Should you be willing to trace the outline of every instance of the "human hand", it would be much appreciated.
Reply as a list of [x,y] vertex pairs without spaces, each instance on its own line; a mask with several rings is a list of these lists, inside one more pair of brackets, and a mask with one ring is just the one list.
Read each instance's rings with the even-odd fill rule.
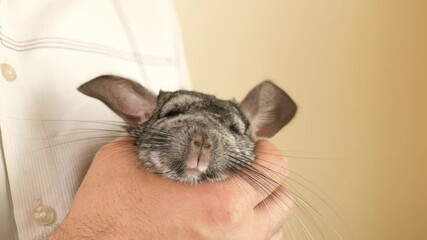
[[269,176],[270,180],[256,180],[265,187],[261,189],[253,186],[241,178],[234,176],[226,181],[218,183],[203,183],[196,185],[184,184],[162,178],[144,170],[138,160],[130,137],[125,137],[105,146],[97,153],[87,174],[76,194],[70,211],[63,223],[47,239],[195,239],[280,239],[284,221],[289,214],[292,203],[281,184],[285,180],[287,161],[273,144],[267,141],[259,141],[256,148],[257,160],[252,166],[260,172]]

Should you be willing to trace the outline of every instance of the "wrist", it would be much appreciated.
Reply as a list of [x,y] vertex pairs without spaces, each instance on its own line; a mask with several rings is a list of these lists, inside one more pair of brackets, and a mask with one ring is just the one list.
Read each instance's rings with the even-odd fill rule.
[[46,240],[55,240],[59,239],[63,240],[74,239],[85,239],[89,240],[102,239],[108,240],[113,239],[122,239],[114,223],[116,223],[111,218],[107,218],[104,216],[87,216],[77,217],[79,218],[67,216],[61,224],[51,233],[46,237]]

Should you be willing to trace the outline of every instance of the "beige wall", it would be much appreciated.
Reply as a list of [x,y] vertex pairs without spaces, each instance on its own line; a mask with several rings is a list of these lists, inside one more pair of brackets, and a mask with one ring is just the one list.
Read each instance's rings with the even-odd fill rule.
[[[195,89],[227,98],[235,97],[241,100],[251,87],[266,78],[272,79],[289,93],[299,105],[297,118],[273,140],[288,155],[292,169],[313,181],[332,197],[338,206],[333,208],[341,213],[347,226],[347,230],[313,194],[304,197],[326,215],[326,222],[336,225],[345,239],[368,240],[427,239],[427,126],[427,1],[361,0],[292,1],[284,0],[251,1],[247,0],[175,0],[182,27],[191,75]],[[320,190],[301,180],[305,184],[319,194],[323,195]],[[301,225],[293,223],[292,227],[302,229]],[[331,234],[327,239],[334,239]]]

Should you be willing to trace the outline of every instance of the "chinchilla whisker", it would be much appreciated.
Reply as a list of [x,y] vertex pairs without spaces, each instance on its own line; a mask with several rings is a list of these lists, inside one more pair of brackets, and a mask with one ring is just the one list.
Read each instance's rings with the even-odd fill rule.
[[298,202],[302,204],[303,205],[297,204],[296,203],[297,206],[310,221],[316,228],[325,240],[326,238],[324,234],[319,225],[317,224],[316,220],[312,218],[310,213],[308,212],[311,210],[319,221],[326,224],[328,228],[330,228],[334,233],[336,235],[341,239],[342,239],[341,235],[339,233],[333,225],[317,210],[310,204],[302,198],[302,194],[298,192],[295,187],[294,187],[288,183],[287,186],[287,191],[289,191],[292,195],[292,196],[296,197]]
[[332,160],[337,159],[339,158],[324,157],[326,158],[318,157],[305,157],[297,156],[287,155],[288,154],[284,155],[285,157],[290,158],[298,159],[311,160]]
[[126,123],[122,121],[116,121],[102,120],[98,121],[82,120],[52,120],[46,119],[48,120],[41,120],[39,121],[56,122],[68,122],[85,123],[98,124],[111,126],[122,127],[126,126]]
[[163,146],[156,146],[152,145],[154,146],[148,147],[140,146],[141,151],[142,150],[146,149],[145,150],[149,149],[161,151],[165,151],[169,150],[169,149]]
[[344,239],[342,235],[334,228],[332,230],[336,236],[337,236],[339,240],[343,240]]
[[150,128],[144,128],[144,133],[152,131],[150,132],[160,134],[167,136],[175,136],[169,133],[164,131],[165,130],[159,129],[157,129],[152,127]]
[[165,136],[153,135],[149,135],[149,137],[144,143],[148,144],[151,143],[163,143],[164,145],[168,145],[167,142],[171,142],[172,141],[177,144],[181,145],[182,147],[186,147],[187,145],[178,138],[177,138],[174,136]]
[[289,232],[291,237],[292,237],[292,240],[296,240],[295,234],[294,233],[288,221],[286,221],[285,225],[286,223],[286,228],[289,230],[285,232]]
[[132,146],[133,148],[133,144],[131,145],[127,144],[129,143],[133,143],[136,141],[132,138],[122,138],[115,141],[116,144],[120,143],[118,144],[123,144],[124,146],[128,146],[128,147]]
[[126,125],[123,121],[103,120],[95,121],[94,119],[93,121],[89,120],[82,120],[62,119],[31,119],[14,117],[3,115],[11,119],[14,119],[20,121],[42,122],[68,122],[87,123],[100,124],[112,126],[120,126],[118,127],[126,126]]
[[[230,159],[229,163],[233,163],[229,165],[234,168],[232,169],[237,171],[235,172],[244,172],[241,170],[252,170],[245,167],[249,166],[247,164],[247,163],[242,162],[237,159],[236,159],[232,156],[228,155],[228,156]],[[258,190],[262,190],[266,192],[267,193],[271,192],[269,188],[263,184],[259,184],[259,182],[255,182],[262,188]],[[248,175],[252,180],[253,176]]]
[[166,140],[170,140],[174,139],[170,136],[169,136],[153,135],[155,134],[151,135],[149,135],[149,138],[144,142],[153,142],[157,140],[161,141]]
[[161,175],[170,173],[172,171],[168,171],[166,172],[153,172],[153,174],[161,176]]
[[[149,148],[155,147],[155,149],[162,149],[166,150],[171,149],[167,146],[166,141],[171,141],[171,139],[167,138],[161,139],[163,138],[151,138],[150,140],[143,143],[139,146],[142,148],[151,149]],[[180,145],[183,147],[187,146],[186,145],[180,141],[175,141],[175,143]]]
[[[255,161],[250,164],[252,164],[258,166],[259,166],[280,177],[290,177],[285,175],[287,174],[280,173],[265,166]],[[289,169],[284,167],[266,160],[256,157],[257,160],[261,160],[269,163],[270,164],[280,168],[287,171],[291,173],[293,173],[294,172]],[[233,157],[234,159],[242,161],[248,161],[252,160],[243,155],[237,154],[238,156]],[[234,152],[233,154],[235,154]]]
[[[329,209],[330,209],[343,223],[344,221],[338,212],[323,198],[318,194],[303,184],[288,176],[285,178],[295,183],[302,187],[306,190],[308,191],[322,201],[328,208]],[[293,192],[290,190],[291,193],[306,205],[317,214],[319,218],[325,220],[324,216],[317,211],[313,206],[309,204],[301,197],[299,196],[302,194],[297,194]],[[269,171],[273,174],[284,177],[282,173],[277,172],[271,169],[256,162],[253,162],[253,164]],[[335,231],[337,231],[336,230],[333,225],[328,222],[329,227]],[[254,171],[259,171],[257,170],[252,167]],[[289,182],[287,183],[290,187],[291,186]],[[251,166],[246,167],[250,169]],[[264,175],[261,176],[264,177]]]
[[116,129],[118,130],[108,129],[102,129],[86,128],[81,128],[79,129],[72,129],[70,130],[77,131],[86,131],[84,132],[79,132],[81,133],[85,133],[102,132],[113,132],[124,133],[128,134],[129,133],[125,130],[120,130]]
[[312,235],[306,226],[301,220],[298,216],[299,215],[294,215],[294,216],[301,225],[302,227],[303,233],[304,231],[305,236],[309,236],[311,240],[314,240]]
[[[253,187],[258,190],[264,191],[267,192],[262,185],[258,185],[260,184],[248,174],[243,171],[240,170],[242,169],[235,167],[237,166],[231,165],[230,166],[230,170],[242,179],[247,182]],[[253,185],[255,184],[256,186]]]
[[[242,167],[246,168],[255,172],[258,174],[262,175],[264,178],[269,179],[270,183],[274,184],[275,185],[280,184],[275,181],[252,166],[247,164],[246,162],[248,162],[251,160],[249,159],[245,159],[245,156],[237,156],[227,155],[231,158],[236,161],[246,164],[242,165]],[[265,169],[279,177],[284,178],[285,176],[285,175],[273,170],[266,167],[256,162],[252,162],[251,164],[253,164],[257,166],[259,166]]]
[[[286,179],[288,179],[292,181],[302,187],[306,190],[313,194],[323,201],[326,204],[328,204],[322,197],[309,188],[303,184],[301,183],[289,176],[284,176],[284,174],[280,173],[269,168],[261,164],[254,162],[253,164],[263,168],[269,171],[273,174],[280,176],[286,177]],[[329,208],[331,208],[333,207],[328,205]],[[263,160],[261,159],[257,158],[260,160]],[[287,170],[286,168],[283,169]]]
[[[302,234],[304,239],[307,239],[308,236],[310,239],[314,239],[312,234],[306,224],[310,223],[309,222],[304,223],[303,219],[302,219],[296,214],[294,214],[290,217],[297,219],[297,222],[296,222],[301,228],[303,233]],[[302,211],[303,215],[307,221],[311,221],[308,219],[307,215],[303,213]],[[299,231],[296,231],[298,234],[299,239],[301,236]],[[287,223],[290,228],[288,220]],[[325,239],[324,237],[321,238]]]
[[134,155],[131,154],[133,153],[128,152],[130,151],[126,149],[115,149],[111,151],[110,151],[108,155],[106,156],[109,157],[115,157],[117,156],[124,157],[124,155],[125,153],[129,154],[129,157]]
[[[304,205],[314,212],[315,214],[319,219],[320,220],[324,222],[328,225],[328,227],[335,231],[336,231],[335,226],[334,226],[328,221],[327,220],[323,214],[322,214],[315,208],[305,200],[301,197],[303,195],[297,191],[297,189],[288,182],[287,185],[289,192],[291,192],[293,196],[294,196]],[[329,209],[339,218],[341,217],[336,213],[335,209],[331,208],[328,204],[328,203],[323,201],[323,199],[319,198],[328,208]]]
[[[270,198],[280,207],[285,211],[289,209],[291,208],[289,207],[283,199],[281,195],[274,190],[264,186],[257,179],[257,178],[250,174],[243,171],[239,171],[238,173],[237,171],[237,175],[245,181],[247,182],[258,191],[260,191],[267,195],[269,194]],[[259,206],[267,204],[264,202],[262,202],[258,204],[261,205]]]
[[143,134],[151,136],[160,137],[168,138],[175,137],[173,136],[165,133],[154,131],[148,130],[150,131],[148,131]]
[[[288,176],[288,178],[311,193],[317,197],[325,204],[326,204],[329,209],[333,211],[336,216],[339,217],[342,222],[344,222],[344,221],[340,214],[334,209],[338,207],[337,205],[329,195],[325,192],[317,185],[313,182],[296,172],[282,166],[278,166],[278,165],[265,159],[259,158],[257,158],[258,160],[263,161],[281,168],[287,171],[292,174],[293,174],[315,187],[317,191],[319,191],[335,206],[332,206],[321,196],[308,187],[294,179]],[[255,162],[254,164],[256,164],[262,166],[261,164]]]
[[[314,226],[317,231],[322,237],[324,239],[326,239],[325,235],[321,229],[317,221],[315,220],[318,219],[321,223],[326,221],[325,220],[327,220],[315,209],[303,199],[300,197],[293,191],[288,189],[288,191],[292,193],[293,196],[298,198],[297,200],[298,204],[296,204],[297,207],[301,212],[306,219]],[[311,210],[315,213],[316,219],[310,213],[310,209]],[[321,216],[320,219],[319,218],[319,214]],[[328,221],[327,224],[330,225]]]
[[[278,204],[280,205],[284,204],[286,205],[284,209],[285,210],[290,209],[290,205],[289,207],[284,200],[284,198],[288,198],[293,202],[295,206],[299,208],[298,200],[302,199],[302,198],[293,192],[286,189],[281,185],[275,186],[271,186],[274,184],[272,183],[268,184],[270,185],[269,187],[265,187],[263,183],[260,180],[259,175],[257,176],[252,175],[251,173],[255,173],[257,172],[251,170],[249,174],[248,172],[249,178],[254,181],[252,183],[256,182],[256,186],[262,186],[262,187],[267,193],[271,192],[270,196],[272,196],[274,201]],[[261,178],[264,178],[264,182],[266,180],[268,181],[273,179],[265,179],[261,174]],[[294,197],[289,197],[292,196]]]
[[152,128],[145,132],[144,133],[144,134],[149,136],[148,141],[151,141],[153,139],[158,139],[162,140],[164,139],[169,140],[173,140],[178,139],[174,135],[166,133],[156,129],[152,129]]
[[[292,194],[292,196],[296,197],[298,201],[299,201],[304,205],[314,212],[317,216],[317,217],[323,221],[326,221],[326,219],[323,214],[321,214],[315,207],[310,204],[303,198],[301,196],[303,195],[297,191],[297,189],[288,182],[286,185],[287,186],[287,190]],[[326,223],[332,228],[334,228],[335,227],[328,222]],[[327,204],[326,202],[325,204]]]
[[174,169],[181,169],[182,171],[182,164],[181,163],[177,161],[173,161],[171,164],[171,168]]
[[310,204],[304,200],[301,193],[298,192],[291,184],[287,183],[286,186],[286,191],[290,193],[293,197],[295,197],[294,203],[298,206],[296,207],[302,207],[296,202],[301,202],[311,210],[317,215],[322,218],[324,218],[324,216],[316,209]]
[[148,146],[152,144],[159,146],[163,146],[165,145],[165,141],[170,139],[157,139],[159,138],[155,139],[153,138],[151,139],[149,140],[151,141],[147,141],[143,143],[141,143],[141,147],[143,145]]
[[[285,170],[290,173],[297,176],[308,183],[312,185],[316,190],[321,192],[334,206],[335,207],[332,206],[321,196],[308,187],[296,180],[289,176],[287,176],[287,178],[304,188],[320,199],[324,204],[326,204],[329,209],[333,211],[336,216],[339,217],[342,222],[344,222],[344,221],[340,215],[335,209],[337,205],[327,193],[323,191],[320,187],[313,182],[296,172],[291,170],[290,169],[267,160],[259,157],[256,157],[256,159],[262,161],[280,168]],[[282,176],[283,176],[283,174],[268,168],[259,163],[255,162],[251,163],[269,170],[271,173],[278,174]],[[245,158],[244,157],[246,156],[239,155],[239,157]]]
[[170,141],[175,140],[174,142],[184,147],[188,146],[187,145],[181,141],[176,141],[180,139],[175,138],[177,137],[171,136],[163,136],[155,134],[156,135],[152,134],[154,135],[149,135],[149,138],[143,143],[141,144],[146,145],[150,145],[151,143],[156,144],[161,144],[166,145],[164,141]]
[[93,140],[98,139],[109,139],[111,140],[113,138],[124,137],[122,136],[97,136],[97,137],[79,138],[80,139],[71,140],[55,144],[44,147],[38,150],[45,150],[49,149],[53,147],[56,147],[67,144],[72,143],[83,141]]
[[279,154],[275,154],[266,152],[262,152],[257,150],[253,152],[258,153],[269,155],[278,156],[284,156],[288,158],[302,159],[311,160],[331,160],[331,158],[312,157],[298,156],[285,154],[283,155]]
[[268,187],[262,184],[253,176],[240,169],[239,163],[233,162],[234,163],[238,165],[239,167],[238,167],[235,165],[230,165],[230,168],[240,177],[247,182],[253,187],[257,190],[262,192],[266,194],[268,194],[271,192],[273,192]]
[[[38,148],[27,150],[29,151],[25,151],[25,153],[33,153],[41,151],[49,150],[62,145],[66,144],[68,143],[59,143],[57,144],[53,144]],[[94,142],[93,144],[92,142],[88,144],[94,145],[99,143]],[[109,142],[110,140],[108,141],[103,141],[103,144],[105,144]]]
[[[86,134],[83,132],[72,132],[70,133],[60,134],[56,134],[53,136],[48,136],[44,137],[38,136],[34,136],[28,137],[17,135],[18,138],[28,140],[40,140],[55,141],[55,139],[59,139],[64,137],[77,136],[77,135]],[[92,132],[87,132],[90,133]],[[121,133],[123,132],[118,132]]]
[[[304,218],[312,223],[310,220],[310,214],[301,210],[301,208],[298,203],[298,200],[292,200],[292,201],[297,209],[299,209],[303,215]],[[303,222],[301,218],[299,222],[296,223],[303,229],[305,228],[307,230],[303,231],[303,235],[304,239],[308,239],[306,237],[311,235],[312,234],[307,234],[310,232],[306,226]],[[287,209],[288,209],[292,208],[284,202],[284,205],[285,203]],[[288,194],[283,194],[290,199],[293,199],[289,197]],[[298,236],[300,240],[301,238],[301,236],[298,232]],[[294,214],[289,217],[295,217],[293,216],[297,214]],[[283,191],[285,191],[288,193],[290,193],[286,190]],[[293,237],[295,240],[295,235],[293,234],[294,235]],[[284,189],[281,185],[280,187]],[[288,224],[288,220],[286,223]],[[275,193],[274,191],[273,193]],[[280,198],[279,200],[281,200]]]
[[[241,189],[245,190],[250,191],[248,188],[247,184],[245,185],[242,183],[248,183],[248,179],[242,173],[242,176],[239,175],[241,171],[236,168],[237,167],[230,166],[229,170],[233,177],[234,177],[238,179],[242,181],[237,181],[237,183]],[[251,184],[251,189],[253,188]]]
[[115,144],[115,148],[110,149],[109,152],[109,156],[112,157],[116,156],[117,155],[123,155],[124,153],[129,154],[134,157],[135,153],[133,145],[128,145],[134,141],[130,140],[126,140],[120,139],[122,140],[115,141],[114,144]]
[[[304,156],[300,156],[285,154],[267,152],[265,152],[271,150],[271,151],[275,151],[278,149],[274,149],[262,148],[262,150],[252,149],[247,148],[243,150],[251,150],[255,152],[255,153],[259,153],[268,155],[277,156],[284,156],[288,158],[302,159],[309,160],[332,160],[337,159],[339,158],[327,157],[316,157]],[[287,152],[287,150],[282,150],[283,152]],[[264,149],[265,151],[263,151]]]
[[[171,139],[150,139],[150,140],[140,144],[139,147],[147,149],[151,149],[151,148],[155,149],[159,149],[170,150],[170,148],[167,143],[171,141]],[[181,147],[185,147],[187,146],[183,143],[179,141],[175,141],[175,144],[180,145]]]
[[[279,186],[270,196],[272,196],[272,198],[282,209],[283,210],[287,212],[295,206],[296,206],[295,201],[292,195],[288,192],[286,190],[283,186]],[[293,203],[291,204],[290,204],[286,201],[290,200]],[[268,202],[265,202],[264,205],[268,205]]]
[[[285,222],[288,224],[289,228],[289,229],[293,229],[292,233],[293,233],[292,237],[298,236],[297,237],[299,238],[291,238],[294,239],[302,239],[306,240],[310,237],[309,236],[305,231],[303,226],[302,223],[296,220],[295,214],[294,214]],[[292,219],[292,227],[289,223]],[[286,239],[288,239],[287,237]]]
[[302,159],[311,160],[335,160],[340,158],[328,157],[321,157],[315,156],[317,157],[305,156],[300,156],[285,154],[277,153],[265,152],[268,151],[273,151],[277,152],[277,150],[284,151],[282,152],[287,152],[291,150],[287,149],[282,149],[264,148],[256,150],[258,149],[246,148],[240,148],[243,150],[254,151],[255,153],[259,153],[268,155],[277,156],[284,156],[290,158]]
[[[245,174],[247,174],[247,179],[250,179],[251,181],[250,183],[254,184],[254,187],[268,194],[275,191],[275,190],[280,184],[275,181],[262,173],[254,169],[249,166],[240,166]],[[240,164],[236,162],[235,162],[238,166]]]
[[[256,189],[270,195],[275,202],[276,202],[280,207],[283,202],[282,195],[281,197],[280,193],[274,190],[281,187],[281,185],[272,179],[271,179],[260,172],[254,169],[251,169],[250,166],[239,166],[243,168],[235,171],[242,179],[246,181]],[[285,206],[284,210],[289,209],[289,206]],[[238,165],[240,165],[239,162],[232,162]],[[290,198],[293,203],[294,199]],[[247,171],[249,172],[242,171],[242,169]],[[265,181],[260,181],[262,179]],[[285,193],[285,197],[287,197]]]
[[[97,133],[97,132],[93,131],[90,131],[86,132],[75,132],[63,134],[56,135],[55,137],[31,137],[29,138],[21,137],[22,139],[35,140],[50,140],[55,141],[55,139],[59,139],[69,137],[85,135],[90,134]],[[106,133],[104,134],[114,133],[122,133],[125,134],[119,137],[122,137],[127,135],[127,133],[126,132],[116,131],[111,131],[107,132],[103,131],[98,133]],[[98,136],[103,136],[101,135],[95,135]]]
[[[297,240],[296,239],[300,240],[303,239],[307,239],[305,233],[301,233],[302,225],[298,222],[295,220],[294,220],[295,218],[292,214],[287,222],[286,220],[286,224],[288,225],[289,229],[294,229],[289,231],[291,231],[295,234],[291,234],[293,238],[293,239]],[[296,236],[299,238],[294,238]],[[292,227],[291,225],[292,222]]]
[[[320,221],[324,221],[326,220],[321,213],[316,210],[312,205],[308,203],[294,191],[291,189],[287,189],[287,191],[297,198],[293,201],[307,219],[317,230],[324,240],[326,238],[319,225],[309,212],[311,210],[316,214]],[[251,166],[245,166],[246,170],[248,170],[253,173],[258,177],[263,178],[268,185],[273,184],[277,184],[275,181]],[[263,191],[271,191],[263,184],[258,182],[261,179],[257,179],[251,176],[244,176],[245,181],[246,180],[250,179],[252,184],[256,181],[256,186],[261,187]],[[334,227],[328,222],[327,223],[328,226],[336,231]],[[306,209],[307,206],[310,210]],[[260,165],[264,168],[265,166]],[[301,204],[298,203],[301,202]]]

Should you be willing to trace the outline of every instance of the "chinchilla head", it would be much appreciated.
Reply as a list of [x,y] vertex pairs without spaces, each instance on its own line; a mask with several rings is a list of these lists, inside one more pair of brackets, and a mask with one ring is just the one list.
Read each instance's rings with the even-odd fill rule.
[[195,183],[203,181],[221,181],[229,177],[232,173],[240,170],[251,163],[256,158],[253,152],[255,143],[259,139],[271,137],[294,117],[296,110],[296,105],[285,92],[270,81],[264,81],[249,92],[242,102],[220,100],[214,96],[192,91],[181,90],[173,92],[161,92],[156,96],[136,82],[116,76],[100,76],[80,86],[78,91],[102,101],[128,123],[127,130],[136,139],[135,144],[139,159],[148,170],[168,178],[182,182]]

